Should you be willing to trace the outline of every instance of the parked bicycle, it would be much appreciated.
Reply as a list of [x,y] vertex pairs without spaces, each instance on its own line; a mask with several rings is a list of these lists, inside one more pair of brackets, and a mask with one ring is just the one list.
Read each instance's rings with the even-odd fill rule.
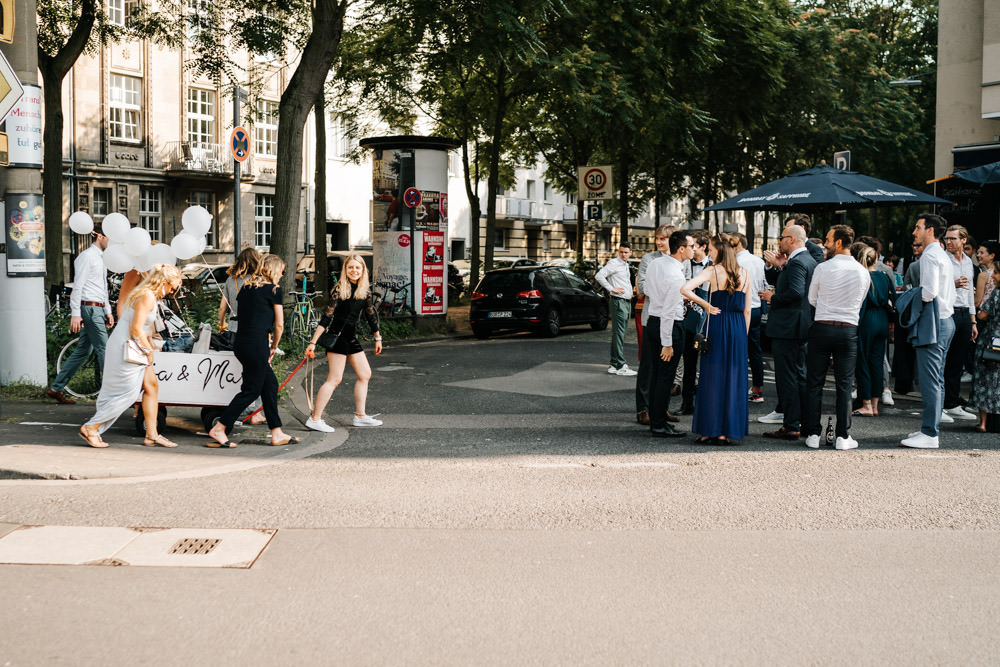
[[378,281],[374,283],[376,288],[382,288],[373,290],[373,296],[374,306],[380,318],[389,319],[393,318],[414,316],[415,312],[409,302],[409,290],[412,283],[408,283],[404,285]]
[[322,293],[314,290],[314,292],[290,292],[295,300],[291,305],[293,309],[287,327],[294,354],[303,354],[312,334],[319,322],[321,315],[320,309],[314,307],[316,298]]

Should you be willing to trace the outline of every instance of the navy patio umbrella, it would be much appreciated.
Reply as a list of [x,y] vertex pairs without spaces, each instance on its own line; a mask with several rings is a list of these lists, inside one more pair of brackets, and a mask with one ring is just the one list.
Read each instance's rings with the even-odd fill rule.
[[1000,183],[1000,161],[974,168],[962,171],[954,174],[955,177],[981,185]]
[[802,171],[742,193],[703,209],[709,211],[743,210],[812,211],[819,209],[857,209],[888,206],[928,204],[949,204],[949,201],[899,185],[852,171],[835,169],[824,163],[813,168]]

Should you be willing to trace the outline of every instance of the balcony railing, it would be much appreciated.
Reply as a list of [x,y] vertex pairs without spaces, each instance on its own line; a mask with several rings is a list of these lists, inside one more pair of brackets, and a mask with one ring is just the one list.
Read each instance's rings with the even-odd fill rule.
[[[206,144],[184,141],[176,141],[165,143],[165,161],[164,168],[169,171],[185,171],[223,175],[231,175],[233,171],[233,157],[227,145],[213,144]],[[241,172],[248,175],[253,173],[252,157],[241,164]]]

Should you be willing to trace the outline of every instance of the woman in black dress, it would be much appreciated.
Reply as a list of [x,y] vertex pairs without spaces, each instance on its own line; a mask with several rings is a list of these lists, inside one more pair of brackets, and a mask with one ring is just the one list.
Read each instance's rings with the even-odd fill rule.
[[277,405],[278,397],[278,382],[270,365],[284,330],[282,302],[282,291],[278,284],[285,270],[285,263],[278,255],[267,254],[259,265],[240,290],[237,297],[240,325],[234,340],[234,354],[243,366],[241,391],[235,396],[208,434],[212,440],[207,443],[208,447],[236,447],[235,443],[228,440],[227,433],[244,410],[259,396],[263,405],[264,414],[271,433],[271,446],[298,444],[299,440],[283,432]]
[[356,335],[356,327],[362,313],[366,319],[375,341],[374,354],[379,355],[382,350],[382,340],[378,327],[378,319],[374,307],[367,268],[360,255],[351,255],[346,261],[338,283],[331,291],[329,304],[307,348],[307,355],[313,353],[320,337],[327,330],[339,335],[335,344],[325,349],[329,370],[328,378],[317,391],[312,415],[306,422],[307,428],[324,432],[335,431],[323,419],[323,412],[335,389],[342,380],[346,362],[350,363],[357,377],[354,389],[355,410],[353,426],[380,426],[383,422],[366,414],[366,401],[369,381],[372,373],[369,363]]

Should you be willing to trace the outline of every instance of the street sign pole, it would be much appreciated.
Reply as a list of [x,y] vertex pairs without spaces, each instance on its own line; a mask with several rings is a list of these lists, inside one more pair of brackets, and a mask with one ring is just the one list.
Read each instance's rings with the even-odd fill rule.
[[[233,217],[234,233],[234,257],[238,258],[241,248],[241,241],[240,222],[241,212],[240,189],[240,178],[241,162],[234,158],[233,162],[234,166]],[[247,92],[237,85],[234,90],[233,105],[233,122],[234,128],[240,126],[240,101],[246,101],[248,98]]]

